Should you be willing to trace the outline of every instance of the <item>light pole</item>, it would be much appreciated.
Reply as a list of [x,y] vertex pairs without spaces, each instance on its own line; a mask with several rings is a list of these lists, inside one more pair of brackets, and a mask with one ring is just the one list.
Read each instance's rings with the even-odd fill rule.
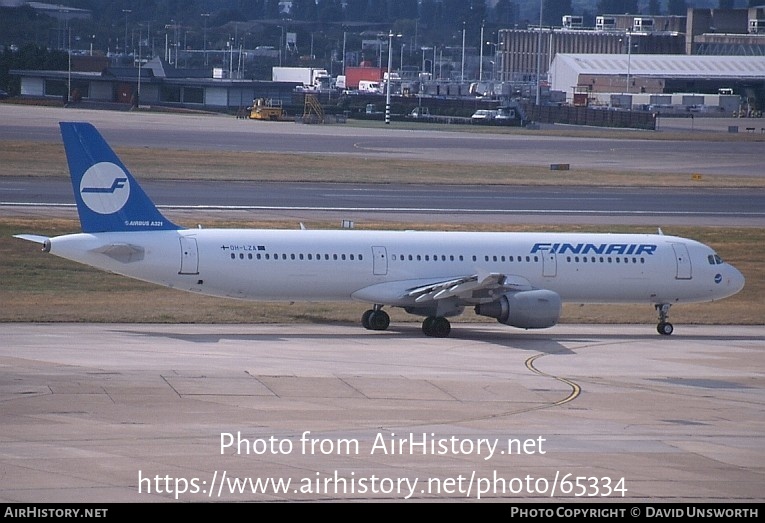
[[492,46],[492,56],[495,59],[489,62],[492,64],[492,73],[491,80],[494,81],[495,79],[495,70],[497,58],[497,44],[493,42],[487,40],[484,44]]
[[392,44],[393,34],[390,30],[388,36],[389,37],[388,60],[387,76],[386,97],[385,124],[390,124],[391,93],[391,86],[392,52]]
[[125,34],[123,46],[125,56],[127,57],[127,47],[128,25],[128,15],[133,11],[129,9],[122,9],[122,12],[125,13]]
[[465,55],[465,46],[466,28],[466,24],[467,23],[463,22],[462,39],[462,50],[461,71],[461,75],[460,79],[461,83],[464,82]]
[[283,45],[284,43],[284,26],[279,26],[280,30],[281,30],[281,34],[279,46],[279,65],[281,68],[282,64]]
[[202,13],[201,15],[204,19],[204,24],[203,39],[204,37],[203,48],[204,62],[206,67],[208,64],[208,59],[206,50],[207,44],[207,27],[208,19],[211,13]]
[[137,88],[136,103],[135,108],[138,109],[140,105],[141,89],[141,70],[142,66],[141,59],[142,55],[141,51],[142,33],[142,26],[143,25],[139,24],[139,32],[138,55],[138,79]]
[[484,37],[484,21],[482,21],[481,27],[480,38],[481,46],[480,44],[479,71],[479,79],[478,77],[479,82],[483,81],[483,59]]
[[626,76],[627,84],[627,93],[630,93],[630,83],[631,61],[631,46],[632,48],[631,39],[631,31],[628,27],[627,32],[628,58],[627,69],[627,78]]
[[389,37],[388,58],[386,93],[385,123],[390,125],[391,92],[392,86],[392,47],[393,36],[398,38],[402,36],[400,33],[395,35],[389,30],[388,39]]
[[536,81],[536,104],[537,106],[541,105],[541,88],[540,84],[541,72],[541,60],[542,32],[543,10],[543,0],[540,0],[539,17],[539,21],[537,46]]
[[345,75],[346,69],[346,32],[344,29],[343,34],[343,48],[342,53],[343,51],[342,60],[342,74]]

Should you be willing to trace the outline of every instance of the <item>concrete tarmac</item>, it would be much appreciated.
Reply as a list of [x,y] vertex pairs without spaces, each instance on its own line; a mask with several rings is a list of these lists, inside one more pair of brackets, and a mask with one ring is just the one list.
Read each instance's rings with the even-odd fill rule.
[[203,501],[473,501],[762,502],[765,498],[765,327],[677,325],[673,337],[659,337],[652,325],[562,325],[543,331],[523,331],[499,325],[455,323],[450,339],[425,338],[417,323],[402,323],[384,332],[371,332],[354,325],[309,325],[0,324],[0,501],[24,503],[80,503]]

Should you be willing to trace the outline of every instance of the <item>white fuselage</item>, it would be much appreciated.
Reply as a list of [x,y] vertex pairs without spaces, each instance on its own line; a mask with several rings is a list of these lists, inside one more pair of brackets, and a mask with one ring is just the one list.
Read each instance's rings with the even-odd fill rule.
[[174,288],[206,294],[250,300],[358,300],[404,307],[412,302],[398,291],[444,279],[484,273],[502,273],[533,288],[553,290],[565,301],[583,303],[669,303],[711,301],[735,294],[744,284],[743,276],[733,267],[721,261],[709,247],[695,241],[672,236],[621,234],[424,232],[407,231],[190,229],[169,231],[86,233],[62,236],[50,239],[50,253],[112,272]]

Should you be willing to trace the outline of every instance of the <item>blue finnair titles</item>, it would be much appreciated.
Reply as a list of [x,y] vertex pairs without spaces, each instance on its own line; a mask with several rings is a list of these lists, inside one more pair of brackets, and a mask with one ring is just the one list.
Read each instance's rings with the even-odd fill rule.
[[532,254],[540,252],[549,252],[553,254],[580,254],[585,255],[589,254],[606,255],[653,255],[657,248],[656,244],[613,243],[535,243],[530,252]]
[[75,198],[83,232],[88,233],[118,231],[176,230],[181,229],[162,215],[117,156],[95,128],[90,123],[72,122],[61,122],[60,127],[72,181]]

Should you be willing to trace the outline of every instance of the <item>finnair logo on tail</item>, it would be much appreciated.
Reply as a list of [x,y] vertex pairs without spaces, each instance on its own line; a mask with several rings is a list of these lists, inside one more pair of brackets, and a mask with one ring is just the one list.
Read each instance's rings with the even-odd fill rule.
[[104,188],[98,187],[85,187],[82,189],[82,193],[114,193],[118,189],[123,188],[126,182],[127,182],[127,178],[116,178],[113,183],[111,187]]
[[80,185],[80,194],[83,201],[90,210],[99,214],[112,214],[122,209],[130,196],[130,185],[126,173],[116,164],[108,162],[101,162],[92,166],[84,173]]

